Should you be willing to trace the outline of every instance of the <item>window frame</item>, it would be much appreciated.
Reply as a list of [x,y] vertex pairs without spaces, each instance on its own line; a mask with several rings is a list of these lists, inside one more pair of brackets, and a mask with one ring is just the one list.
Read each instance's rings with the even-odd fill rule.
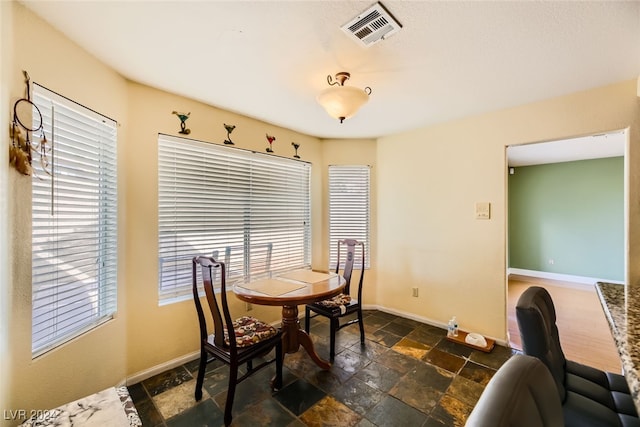
[[[43,117],[43,132],[52,148],[50,154],[50,175],[45,172],[38,154],[34,155],[32,185],[32,358],[38,357],[113,319],[117,313],[118,231],[117,122],[41,85],[33,83],[33,101]],[[33,139],[42,137],[38,132],[34,132]]]
[[[329,165],[327,170],[328,194],[328,229],[329,251],[329,270],[333,272],[336,268],[337,252],[337,240],[351,238],[364,242],[365,252],[365,269],[370,269],[371,215],[371,165]],[[344,182],[352,182],[353,184],[350,190],[346,190]],[[334,219],[339,213],[341,216],[340,223],[336,223]],[[357,198],[350,197],[355,190]],[[354,225],[357,220],[358,224]]]
[[[252,276],[298,268],[311,268],[311,164],[304,161],[203,141],[159,133],[158,138],[158,299],[160,306],[192,298],[191,258],[197,255],[208,255],[227,264],[227,281],[246,280]],[[192,199],[197,201],[197,208],[186,205]],[[287,259],[289,249],[292,254],[291,263]]]

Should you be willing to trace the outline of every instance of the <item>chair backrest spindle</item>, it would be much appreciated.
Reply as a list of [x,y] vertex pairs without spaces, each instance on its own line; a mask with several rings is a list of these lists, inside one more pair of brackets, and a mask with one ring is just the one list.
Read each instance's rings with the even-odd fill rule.
[[342,247],[346,245],[346,258],[344,263],[343,274],[346,284],[343,294],[350,294],[350,289],[351,279],[355,262],[356,245],[360,247],[362,257],[360,265],[360,275],[358,291],[358,300],[361,300],[362,284],[363,283],[365,259],[364,247],[364,243],[353,239],[343,239],[338,241],[338,247],[336,269],[336,274],[339,274],[341,265]]
[[[194,299],[201,329],[201,338],[204,339],[208,336],[204,311],[201,305],[198,290],[198,286],[196,276],[196,265],[200,265],[203,286],[206,298],[213,321],[214,329],[214,341],[216,346],[222,347],[226,347],[225,340],[225,335],[228,335],[230,351],[235,351],[236,347],[235,333],[234,333],[232,321],[228,307],[226,291],[226,272],[224,263],[215,261],[213,257],[198,256],[193,259],[193,287]],[[220,302],[216,296],[214,286],[215,279],[219,277],[220,283]]]

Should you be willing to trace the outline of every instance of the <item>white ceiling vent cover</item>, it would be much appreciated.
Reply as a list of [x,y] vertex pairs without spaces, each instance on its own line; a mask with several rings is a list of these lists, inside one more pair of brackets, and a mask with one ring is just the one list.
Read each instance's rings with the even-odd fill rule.
[[377,3],[341,27],[344,32],[363,46],[368,47],[394,34],[400,30],[402,26],[386,9],[381,3]]

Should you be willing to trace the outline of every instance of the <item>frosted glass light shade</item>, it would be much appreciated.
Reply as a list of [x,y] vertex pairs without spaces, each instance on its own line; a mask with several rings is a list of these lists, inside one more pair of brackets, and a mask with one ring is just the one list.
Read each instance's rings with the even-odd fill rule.
[[325,89],[317,97],[317,101],[327,112],[332,117],[338,119],[342,122],[346,118],[352,117],[368,100],[369,96],[364,90],[349,86],[336,85]]

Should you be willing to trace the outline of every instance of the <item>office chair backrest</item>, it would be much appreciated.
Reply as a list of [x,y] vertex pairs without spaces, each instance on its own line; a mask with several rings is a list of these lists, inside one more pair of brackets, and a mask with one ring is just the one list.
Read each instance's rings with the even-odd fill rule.
[[546,289],[536,286],[531,286],[519,297],[516,307],[516,315],[521,337],[524,353],[538,358],[547,366],[555,381],[561,401],[564,402],[566,395],[565,383],[566,371],[566,360],[560,344],[559,334],[556,324],[556,314],[554,305],[550,295]]
[[557,394],[548,392],[554,388],[554,380],[546,367],[538,358],[522,355],[514,355],[500,368],[488,383],[466,422],[466,427],[556,427],[564,425],[564,417],[561,402]]

